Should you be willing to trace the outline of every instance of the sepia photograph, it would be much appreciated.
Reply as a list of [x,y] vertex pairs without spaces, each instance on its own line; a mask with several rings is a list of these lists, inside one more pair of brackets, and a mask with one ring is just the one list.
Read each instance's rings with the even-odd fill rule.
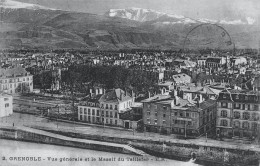
[[0,0],[0,166],[260,166],[260,0],[255,0]]

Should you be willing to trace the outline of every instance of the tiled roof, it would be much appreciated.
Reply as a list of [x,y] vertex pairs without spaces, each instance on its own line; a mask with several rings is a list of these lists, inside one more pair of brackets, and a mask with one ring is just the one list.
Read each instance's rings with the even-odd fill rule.
[[23,68],[19,66],[20,67],[12,68],[4,69],[0,69],[0,76],[8,76],[6,77],[10,76],[23,75],[24,75],[28,72]]
[[180,74],[174,75],[172,77],[174,81],[178,83],[179,82],[187,82],[191,80],[191,77],[188,75],[184,73]]
[[117,103],[126,101],[131,99],[132,97],[126,92],[120,89],[114,89],[101,96],[101,99],[100,97],[99,102],[107,102],[112,103],[116,102]]
[[167,100],[171,98],[171,96],[169,95],[157,95],[150,98],[147,98],[147,99],[140,101],[143,102],[156,102],[164,100]]

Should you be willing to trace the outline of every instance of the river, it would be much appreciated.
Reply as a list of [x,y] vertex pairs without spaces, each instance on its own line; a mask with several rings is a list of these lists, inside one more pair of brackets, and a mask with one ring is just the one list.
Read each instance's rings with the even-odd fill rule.
[[8,140],[0,139],[0,165],[3,166],[111,166],[138,166],[142,165],[147,166],[168,166],[166,165],[175,166],[193,166],[198,165],[190,162],[186,162],[167,159],[161,159],[153,157],[142,157],[138,156],[106,152],[81,149],[69,147],[41,144]]

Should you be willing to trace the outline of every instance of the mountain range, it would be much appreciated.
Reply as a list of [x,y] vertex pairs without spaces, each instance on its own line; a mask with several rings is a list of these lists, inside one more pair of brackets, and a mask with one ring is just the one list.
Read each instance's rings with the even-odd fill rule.
[[[255,23],[253,18],[248,17],[240,20],[222,20],[194,19],[178,15],[162,13],[153,10],[137,8],[121,9],[112,9],[108,11],[103,15],[99,15],[81,12],[66,11],[58,10],[34,4],[20,2],[12,0],[0,0],[1,21],[0,24],[0,48],[68,48],[107,49],[138,48],[147,48],[176,49],[183,48],[184,39],[191,30],[197,26],[201,27],[191,32],[189,38],[190,42],[194,42],[201,47],[213,47],[218,48],[223,46],[219,43],[226,43],[227,38],[219,38],[223,32],[223,28],[227,31],[235,44],[236,48],[258,48],[260,37],[258,27]],[[209,27],[211,32],[204,33]],[[207,26],[198,26],[207,23]],[[214,26],[210,24],[216,24],[219,26]],[[218,35],[210,35],[214,33]]]

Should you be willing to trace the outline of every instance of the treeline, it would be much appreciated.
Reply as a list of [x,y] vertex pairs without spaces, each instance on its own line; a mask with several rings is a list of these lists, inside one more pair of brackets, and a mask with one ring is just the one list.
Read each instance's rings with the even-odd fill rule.
[[62,86],[69,88],[72,87],[77,91],[83,91],[95,85],[102,85],[105,89],[120,88],[129,91],[133,90],[137,94],[141,93],[145,94],[149,91],[154,93],[157,89],[155,84],[157,81],[156,77],[152,74],[147,74],[147,72],[139,70],[126,69],[126,68],[119,66],[98,66],[80,65],[75,66],[71,66],[67,71],[62,71],[61,78]]

